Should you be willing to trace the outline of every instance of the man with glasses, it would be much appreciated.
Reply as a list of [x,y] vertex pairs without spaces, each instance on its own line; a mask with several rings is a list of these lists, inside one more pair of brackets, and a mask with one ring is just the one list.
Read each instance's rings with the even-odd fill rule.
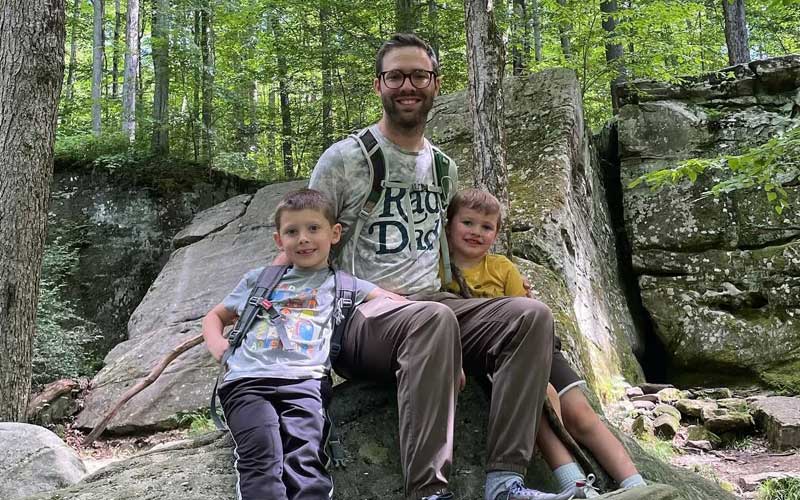
[[447,488],[452,459],[454,416],[458,388],[463,385],[462,365],[470,373],[493,376],[493,387],[489,414],[486,500],[556,500],[567,497],[524,488],[522,480],[533,452],[536,430],[542,409],[553,351],[553,318],[549,309],[539,301],[523,298],[462,299],[439,291],[439,244],[444,235],[441,190],[435,179],[434,148],[423,136],[428,113],[440,88],[438,61],[429,45],[414,35],[400,33],[384,43],[377,54],[374,87],[384,106],[381,120],[367,129],[385,158],[385,174],[381,196],[371,211],[363,208],[370,191],[374,174],[361,141],[348,138],[333,145],[322,155],[313,172],[309,186],[325,193],[333,201],[345,233],[353,231],[337,253],[337,264],[358,276],[411,299],[407,301],[373,301],[357,306],[345,333],[334,369],[350,378],[379,379],[397,382],[400,450],[407,499],[450,500],[454,498]]

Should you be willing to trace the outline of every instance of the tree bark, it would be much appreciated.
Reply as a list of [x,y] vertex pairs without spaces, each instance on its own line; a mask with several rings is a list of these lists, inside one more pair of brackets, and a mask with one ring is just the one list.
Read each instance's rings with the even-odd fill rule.
[[428,0],[428,18],[431,30],[428,37],[428,41],[436,56],[437,61],[441,62],[440,53],[440,40],[438,28],[438,14],[439,8],[436,0]]
[[615,115],[618,110],[618,100],[616,94],[616,86],[626,80],[626,69],[623,62],[623,45],[617,41],[617,33],[615,32],[618,22],[614,15],[618,12],[617,0],[602,0],[600,6],[603,15],[602,26],[606,34],[605,50],[606,60],[609,67],[613,68],[616,75],[610,84],[610,90],[612,102],[612,108]]
[[332,119],[333,97],[333,87],[332,83],[333,73],[332,69],[333,63],[333,53],[329,28],[330,9],[326,0],[321,0],[319,12],[320,28],[321,60],[322,86],[322,153],[333,143],[333,123]]
[[[569,34],[572,29],[572,25],[567,22],[559,23],[559,33],[561,46],[564,57],[568,60],[572,58],[571,45]],[[557,0],[558,5],[561,7],[560,13],[563,14],[566,6],[567,0]]]
[[528,54],[529,50],[525,50],[527,34],[527,13],[525,0],[513,0],[512,33],[512,41],[511,45],[512,55],[512,73],[516,76],[521,75],[526,67]]
[[416,30],[419,23],[417,6],[415,0],[395,0],[396,28],[396,32],[401,33],[414,33]]
[[209,162],[213,160],[215,144],[213,121],[213,107],[215,64],[214,18],[210,3],[206,0],[200,14],[200,33],[202,60],[203,67],[201,75],[202,85],[202,101],[201,106],[203,146],[203,156]]
[[136,128],[136,112],[137,84],[139,60],[139,33],[138,29],[139,19],[139,0],[128,0],[126,26],[126,42],[125,65],[123,83],[122,124],[122,130],[132,144],[135,140]]
[[169,88],[170,77],[169,54],[170,4],[169,0],[153,0],[152,45],[154,73],[153,120],[153,132],[151,146],[152,153],[158,157],[165,157],[169,155]]
[[284,176],[287,180],[295,177],[292,150],[293,137],[292,120],[290,102],[290,85],[288,73],[288,66],[284,48],[283,31],[280,23],[276,21],[271,25],[276,47],[277,71],[278,82],[281,120],[282,152]]
[[104,63],[104,32],[103,28],[104,20],[104,0],[92,0],[93,4],[93,60],[92,83],[92,132],[95,137],[99,137],[101,133],[102,103],[102,83]]
[[729,64],[734,65],[750,62],[749,44],[745,13],[745,0],[722,0],[725,25],[725,34]]
[[[540,63],[543,59],[542,50],[542,33],[541,29],[542,25],[541,20],[541,15],[538,0],[530,0],[530,15],[533,27],[534,53],[535,61]],[[526,35],[526,43],[528,38]]]
[[64,0],[6,0],[0,4],[0,421],[25,421],[31,383],[31,362],[42,257],[45,241],[58,105],[64,74],[65,13]]
[[[465,10],[470,108],[471,112],[473,136],[472,156],[473,160],[475,185],[491,192],[497,197],[503,208],[504,219],[508,211],[508,183],[505,159],[505,141],[503,108],[504,104],[502,84],[505,64],[505,57],[502,39],[495,23],[491,0],[465,0]],[[507,255],[511,254],[510,230],[506,230],[500,239],[498,247]]]
[[121,24],[121,18],[122,20],[120,5],[120,0],[115,0],[115,15],[113,37],[112,86],[111,98],[115,101],[118,97],[119,58],[119,39]]
[[[192,98],[190,115],[191,133],[191,137],[193,148],[193,153],[194,161],[198,161],[201,155],[201,146],[198,131],[200,127],[200,102],[202,79],[201,68],[195,63],[193,70]],[[193,33],[195,46],[199,52],[202,44],[201,29],[201,25],[200,21],[201,15],[199,10],[193,10]]]
[[77,63],[76,59],[77,43],[77,33],[80,15],[80,0],[75,0],[73,5],[72,14],[72,18],[70,24],[70,46],[69,61],[67,75],[67,85],[65,98],[67,106],[72,104],[74,92],[75,74]]

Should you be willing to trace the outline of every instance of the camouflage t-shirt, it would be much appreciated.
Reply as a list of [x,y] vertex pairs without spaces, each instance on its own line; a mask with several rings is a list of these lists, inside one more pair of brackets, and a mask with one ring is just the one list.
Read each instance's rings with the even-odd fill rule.
[[[421,152],[406,152],[386,139],[379,131],[376,124],[369,128],[379,143],[385,159],[386,171],[385,185],[380,199],[358,235],[353,234],[343,248],[337,249],[336,265],[358,277],[374,283],[382,288],[402,294],[411,294],[426,291],[436,291],[441,287],[438,273],[439,239],[442,235],[443,220],[439,195],[422,187],[435,185],[432,147],[427,140]],[[355,225],[359,213],[370,190],[370,172],[365,156],[354,138],[347,138],[329,147],[320,158],[312,174],[309,187],[325,193],[333,202],[344,234]],[[451,196],[457,183],[455,163],[450,159],[452,184]]]

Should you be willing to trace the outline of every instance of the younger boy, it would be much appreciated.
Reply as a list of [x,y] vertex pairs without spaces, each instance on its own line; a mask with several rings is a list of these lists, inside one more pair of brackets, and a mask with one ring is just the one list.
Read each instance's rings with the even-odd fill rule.
[[[458,267],[473,297],[527,296],[522,277],[512,262],[503,256],[488,254],[502,223],[500,202],[490,193],[476,189],[467,189],[457,193],[449,204],[446,231],[452,262]],[[548,394],[555,390],[560,398],[560,405],[565,427],[578,443],[585,445],[622,488],[646,485],[623,446],[602,422],[591,407],[579,386],[586,384],[571,368],[561,352],[561,341],[556,337]],[[537,438],[537,444],[556,477],[563,492],[572,491],[576,498],[590,498],[598,495],[591,487],[575,486],[586,481],[585,475],[543,416]],[[448,290],[459,292],[460,288],[456,282],[448,284]]]
[[[341,237],[341,226],[335,222],[333,205],[319,192],[307,188],[287,194],[279,203],[275,215],[275,243],[286,254],[291,265],[269,298],[279,315],[277,319],[260,316],[246,333],[243,342],[227,360],[227,371],[218,393],[235,445],[238,499],[313,500],[331,498],[333,489],[332,481],[325,467],[327,460],[324,449],[327,437],[326,412],[331,390],[329,349],[335,310],[335,275],[328,263],[330,249]],[[242,313],[262,268],[249,271],[232,292],[208,313],[203,322],[203,334],[208,350],[219,362],[230,345],[221,332]],[[404,300],[367,282],[356,279],[356,303],[383,296]]]

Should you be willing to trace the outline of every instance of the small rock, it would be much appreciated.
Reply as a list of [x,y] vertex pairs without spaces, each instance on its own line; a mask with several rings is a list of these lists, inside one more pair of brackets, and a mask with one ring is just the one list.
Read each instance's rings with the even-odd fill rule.
[[700,418],[704,409],[708,408],[711,410],[717,409],[717,404],[714,400],[708,399],[681,399],[675,402],[675,406],[684,416],[692,418]]
[[637,387],[633,386],[635,387],[630,387],[626,388],[625,393],[626,397],[630,399],[637,396],[642,396],[644,393],[640,387]]
[[669,414],[673,416],[676,420],[680,421],[681,417],[681,412],[673,406],[667,404],[661,403],[657,404],[653,411],[654,416],[657,417],[663,414]]
[[717,399],[732,398],[732,391],[728,388],[703,388],[701,389],[695,389],[691,391],[695,398],[702,398]]
[[674,386],[670,384],[661,384],[649,383],[645,383],[639,385],[639,386],[645,394],[654,394],[664,389],[670,388],[674,388]]
[[745,475],[740,477],[738,482],[741,489],[745,492],[756,491],[761,483],[770,479],[800,478],[800,474],[796,473],[778,472],[766,472],[764,473]]
[[749,407],[747,401],[743,399],[739,398],[721,398],[716,401],[719,407],[727,409],[732,411],[745,412],[749,412]]
[[686,445],[687,448],[691,448],[706,451],[713,451],[713,445],[709,441],[705,440],[693,441],[695,440],[687,440]]
[[656,418],[653,424],[654,430],[656,435],[665,439],[672,439],[675,435],[680,427],[679,419],[678,421],[673,415],[666,413]]
[[387,463],[389,451],[388,449],[373,442],[368,442],[361,445],[358,450],[358,456],[368,464],[381,465]]
[[765,432],[771,447],[778,450],[783,450],[800,447],[800,398],[779,396],[763,398],[753,402],[754,413],[759,425]]
[[741,432],[751,430],[754,426],[753,418],[749,413],[737,412],[730,412],[705,420],[704,425],[709,431],[719,434],[727,432]]
[[663,403],[672,403],[684,398],[683,392],[678,389],[674,388],[666,388],[661,390],[657,392],[658,400]]
[[632,431],[636,436],[640,437],[650,437],[654,436],[654,430],[653,421],[648,417],[643,415],[639,415],[634,421],[632,425]]
[[646,395],[636,396],[631,398],[631,401],[635,402],[638,401],[648,401],[654,403],[654,404],[659,402],[657,395],[653,394],[644,394]]
[[721,438],[701,425],[692,425],[687,428],[687,441],[708,441],[714,446],[718,446],[721,442]]
[[648,401],[634,401],[633,404],[634,408],[641,410],[650,411],[651,411],[655,408],[656,404],[654,402]]

